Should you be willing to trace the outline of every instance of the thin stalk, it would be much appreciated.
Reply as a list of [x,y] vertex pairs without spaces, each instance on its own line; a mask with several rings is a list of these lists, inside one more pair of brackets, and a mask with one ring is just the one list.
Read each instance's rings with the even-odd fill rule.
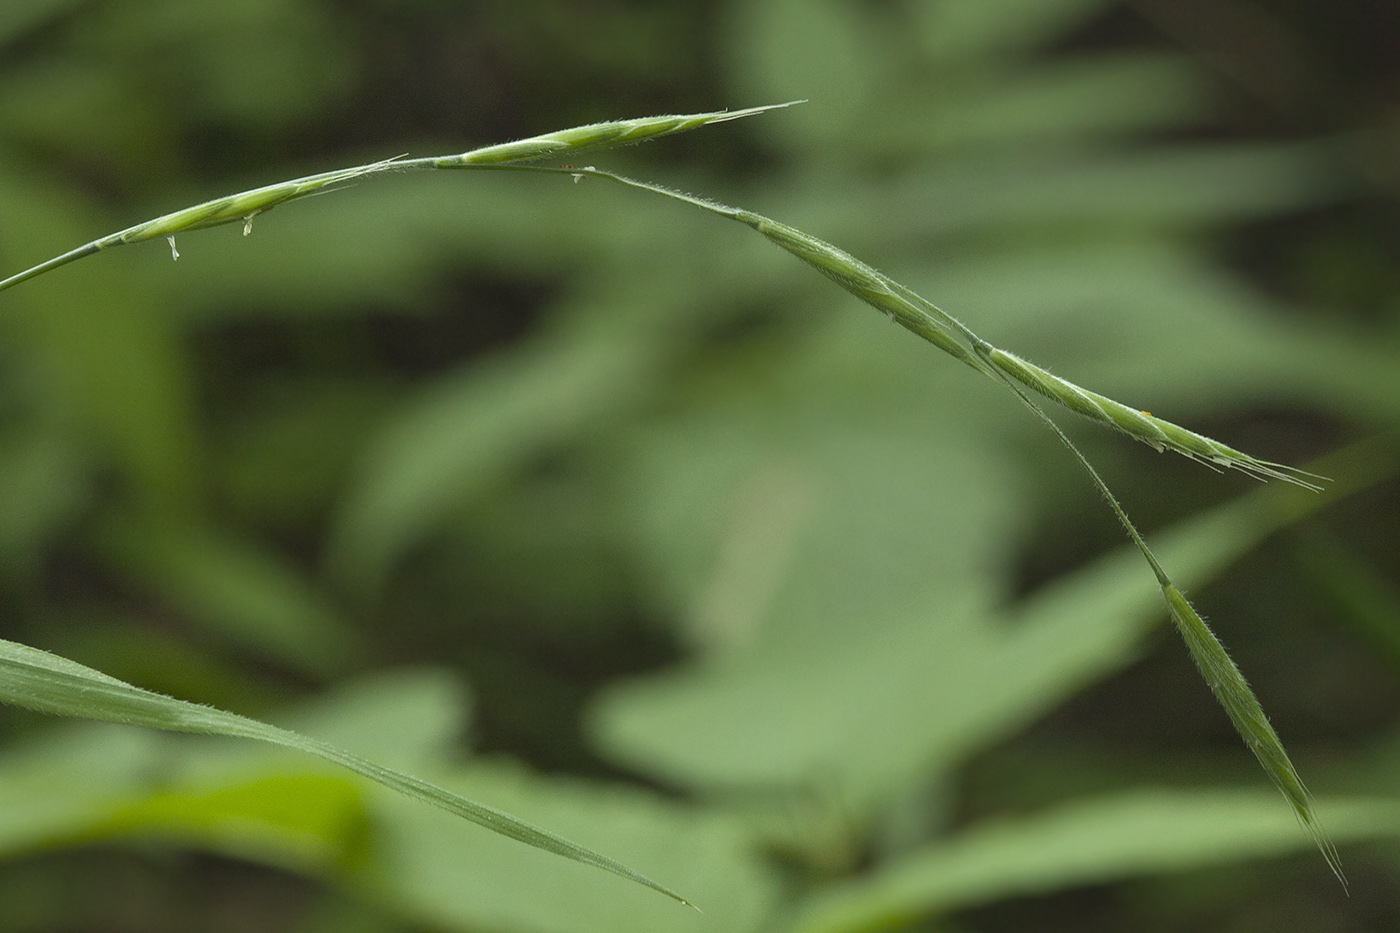
[[1318,477],[1289,466],[1258,459],[1198,433],[1077,386],[983,340],[966,325],[927,300],[835,246],[759,214],[592,167],[498,166],[523,170],[597,177],[677,200],[745,224],[831,278],[848,291],[914,333],[973,368],[997,380],[1008,377],[1075,412],[1151,446],[1159,452],[1170,450],[1207,465],[1236,469],[1262,480],[1278,479],[1319,492]]

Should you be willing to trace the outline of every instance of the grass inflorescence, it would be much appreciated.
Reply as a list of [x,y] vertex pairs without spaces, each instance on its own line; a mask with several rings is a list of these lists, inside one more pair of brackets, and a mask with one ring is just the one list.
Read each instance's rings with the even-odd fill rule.
[[500,167],[544,158],[642,142],[651,139],[789,106],[792,102],[731,111],[722,111],[685,115],[668,115],[590,124],[514,142],[483,147],[453,155],[409,159],[395,157],[352,167],[333,170],[243,191],[174,211],[92,241],[0,281],[1,291],[68,263],[112,247],[162,237],[170,239],[179,234],[242,221],[246,235],[250,231],[252,218],[289,201],[334,190],[336,185],[390,171],[400,172],[435,169]]
[[[333,189],[337,184],[390,171],[429,169],[508,169],[600,178],[683,202],[744,224],[829,277],[847,291],[959,361],[1004,385],[1045,422],[1081,463],[1158,579],[1169,613],[1205,680],[1246,744],[1295,811],[1337,877],[1345,883],[1335,851],[1318,822],[1312,800],[1246,680],[1213,633],[1170,578],[1096,470],[1026,390],[1162,451],[1171,450],[1210,466],[1239,470],[1262,480],[1276,479],[1317,491],[1320,477],[1277,463],[1258,459],[1193,431],[1078,386],[982,339],[971,329],[924,298],[836,246],[760,214],[589,166],[546,166],[526,164],[537,160],[632,143],[788,106],[783,105],[597,123],[446,156],[389,159],[253,189],[170,213],[99,239],[0,281],[0,291],[105,248],[241,221],[247,231],[253,217],[288,201]],[[335,761],[403,791],[445,806],[444,802],[382,769],[317,743],[230,714],[199,708],[224,719],[194,729],[112,710],[150,706],[155,696],[135,688],[67,662],[11,643],[0,643],[11,657],[0,657],[0,699],[61,713],[168,728],[240,734],[293,746]],[[469,800],[447,809],[526,843],[615,872],[681,900],[676,894],[616,863]],[[35,665],[48,668],[42,677],[80,676],[97,685],[94,704],[64,707],[26,702],[13,688],[17,678],[31,677]],[[116,706],[103,708],[103,696]]]

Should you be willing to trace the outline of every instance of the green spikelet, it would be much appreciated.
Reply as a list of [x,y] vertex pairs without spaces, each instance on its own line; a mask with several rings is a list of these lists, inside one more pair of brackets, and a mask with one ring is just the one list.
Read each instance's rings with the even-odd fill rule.
[[1162,589],[1172,619],[1186,644],[1200,672],[1237,731],[1275,785],[1289,802],[1305,830],[1311,835],[1330,868],[1345,888],[1347,884],[1335,848],[1317,819],[1312,798],[1248,683],[1219,640],[1175,585],[1164,582]]

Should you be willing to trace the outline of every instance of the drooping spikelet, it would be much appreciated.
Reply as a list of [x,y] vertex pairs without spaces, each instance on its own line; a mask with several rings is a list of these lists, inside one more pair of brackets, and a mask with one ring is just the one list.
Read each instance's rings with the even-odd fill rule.
[[1312,475],[1288,466],[1258,459],[1212,439],[1078,386],[1008,352],[984,344],[978,354],[999,370],[1040,394],[1078,413],[1147,444],[1160,452],[1171,450],[1205,464],[1240,470],[1261,479],[1278,479],[1316,491],[1320,490]]
[[1345,888],[1347,883],[1335,848],[1318,821],[1312,798],[1247,681],[1216,636],[1175,585],[1164,583],[1162,589],[1171,617],[1188,648],[1200,672],[1237,731],[1271,780],[1289,802],[1303,827],[1312,837],[1330,868]]

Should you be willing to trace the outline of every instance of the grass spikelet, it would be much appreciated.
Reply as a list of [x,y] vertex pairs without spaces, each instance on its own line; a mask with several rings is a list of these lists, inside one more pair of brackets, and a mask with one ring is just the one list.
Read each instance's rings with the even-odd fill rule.
[[456,155],[433,158],[435,168],[458,168],[519,162],[612,146],[635,144],[646,140],[790,106],[801,101],[736,110],[686,115],[669,115],[596,123],[554,132],[512,142],[484,147]]
[[1239,734],[1271,780],[1289,802],[1303,827],[1313,839],[1331,869],[1345,889],[1348,885],[1335,848],[1317,820],[1313,800],[1248,683],[1217,637],[1176,586],[1168,582],[1161,586],[1171,617],[1187,646],[1198,669]]
[[399,172],[432,169],[497,168],[548,156],[628,144],[791,106],[794,102],[728,111],[640,118],[581,126],[511,143],[489,146],[454,155],[406,159],[397,157],[298,178],[229,195],[166,214],[90,242],[0,281],[0,292],[56,268],[111,247],[162,237],[172,240],[172,255],[178,257],[172,238],[177,234],[242,221],[245,235],[250,232],[252,217],[292,200],[333,190],[336,184],[389,171]]
[[772,242],[811,265],[852,294],[916,334],[975,369],[1000,380],[1003,375],[1088,418],[1126,434],[1160,451],[1171,450],[1209,466],[1236,469],[1262,480],[1277,479],[1319,492],[1318,477],[1285,465],[1258,459],[1210,438],[1078,386],[983,340],[962,322],[840,248],[768,217],[590,167],[573,172],[600,177],[679,200],[750,226]]
[[[1004,371],[1000,376],[1021,401],[1055,433],[1065,447],[1077,458],[1156,577],[1171,617],[1198,669],[1243,741],[1293,808],[1296,816],[1345,890],[1348,886],[1336,850],[1317,818],[1313,801],[1247,681],[1212,631],[1172,581],[1118,501],[1094,467],[1052,418]],[[986,359],[994,349],[989,346],[978,346],[978,354]]]
[[1082,388],[1012,354],[990,346],[984,357],[999,370],[1040,394],[1078,413],[1147,444],[1158,451],[1171,450],[1202,463],[1243,471],[1260,479],[1277,479],[1319,492],[1322,488],[1313,481],[1320,478],[1288,466],[1258,459],[1212,439],[1145,412],[1137,410],[1106,397]]
[[867,264],[834,246],[791,227],[750,211],[735,210],[730,216],[756,230],[768,239],[820,271],[850,293],[888,316],[892,320],[975,369],[986,373],[986,367],[971,351],[965,339],[972,333],[959,322]]
[[396,168],[396,159],[387,159],[351,168],[331,171],[262,187],[219,198],[158,217],[96,241],[98,248],[141,241],[236,222],[248,223],[252,217],[289,201],[326,191],[333,185]]

